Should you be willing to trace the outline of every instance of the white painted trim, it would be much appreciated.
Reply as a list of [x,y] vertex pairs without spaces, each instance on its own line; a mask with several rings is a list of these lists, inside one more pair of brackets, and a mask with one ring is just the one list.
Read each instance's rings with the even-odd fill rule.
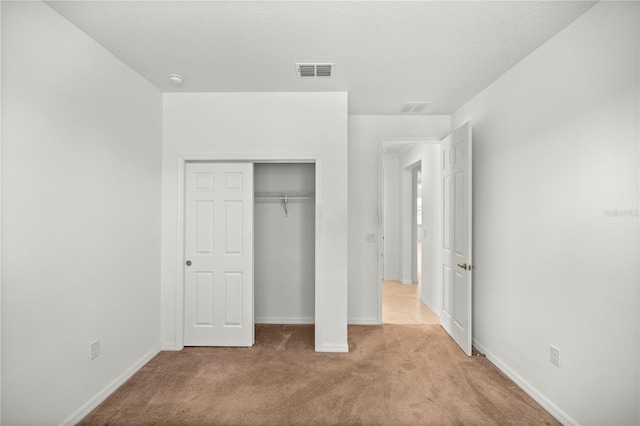
[[412,179],[413,175],[412,171],[415,166],[420,163],[420,160],[405,165],[406,158],[400,153],[406,149],[406,145],[398,155],[400,185],[399,196],[399,207],[400,213],[399,217],[400,221],[399,235],[400,245],[399,249],[400,253],[400,268],[401,284],[406,285],[413,283],[412,276],[413,249],[411,241],[413,240],[413,216],[412,207],[413,203],[412,196],[413,190]]
[[175,347],[184,348],[184,324],[185,308],[184,303],[185,281],[184,265],[185,253],[185,234],[184,230],[185,226],[185,210],[186,196],[185,192],[186,166],[187,158],[177,155],[177,195],[178,201],[177,224],[177,254],[176,265],[177,263],[175,282],[176,282],[175,291],[175,313],[176,317],[175,328]]
[[[1,279],[2,275],[1,271],[2,259],[2,254],[0,250],[0,308],[2,304],[2,281]],[[2,131],[2,114],[1,101],[0,103],[0,154],[2,151],[2,137],[1,139]],[[1,44],[2,24],[1,26],[2,19],[2,15],[1,11],[2,9],[0,6],[0,46]],[[1,338],[0,341],[0,367],[2,364],[2,351]],[[2,81],[1,75],[2,65],[2,55],[0,55],[0,81]],[[2,230],[0,225],[0,247],[2,246]],[[2,223],[1,217],[2,215],[1,201],[0,203],[0,224]],[[1,366],[0,369],[0,383],[2,383],[2,377]],[[0,83],[0,99],[2,99],[1,90],[2,85]],[[0,423],[2,418],[1,411],[1,403],[0,406]],[[2,316],[0,311],[0,331],[1,329],[1,320]],[[0,390],[0,401],[2,400]],[[0,188],[2,187],[0,178]],[[1,154],[0,156],[0,165],[1,163]],[[2,198],[0,193],[0,195],[0,201]]]
[[324,243],[325,237],[321,232],[322,206],[322,154],[319,153],[315,155],[315,183],[316,187],[315,210],[315,272],[314,295],[315,299],[314,303],[315,315],[314,340],[314,348],[317,352],[322,343],[322,327],[324,323],[322,304],[322,295],[324,287],[318,284],[323,282],[323,268],[319,268],[318,265],[322,265],[320,256],[321,248]]
[[[640,315],[638,315],[638,337],[640,342]],[[638,276],[640,276],[640,250],[638,256]],[[640,383],[640,356],[638,362],[639,365],[638,374],[639,385]],[[640,291],[638,291],[638,304],[635,306],[640,306]],[[638,419],[640,419],[640,403],[638,406],[638,415],[639,415]],[[638,112],[638,122],[640,122],[640,109]],[[640,19],[640,8],[638,8],[638,19]],[[638,160],[638,166],[640,169],[640,154]],[[638,95],[640,99],[640,87],[639,87],[637,95]],[[640,175],[639,177],[639,191],[640,189]],[[639,239],[640,237],[640,226],[639,228]],[[637,284],[640,290],[640,283]],[[640,147],[640,140],[639,145]]]
[[315,317],[300,317],[296,318],[284,317],[267,317],[257,318],[256,316],[255,321],[256,324],[274,324],[287,325],[310,324],[315,324]]
[[81,421],[86,416],[114,392],[138,371],[161,351],[159,345],[152,349],[145,355],[119,376],[93,397],[86,403],[61,423],[61,425],[74,425]]
[[377,297],[377,316],[376,321],[378,324],[382,324],[382,282],[384,279],[384,230],[385,232],[384,223],[385,218],[384,215],[384,198],[385,173],[383,167],[383,154],[382,141],[378,138],[377,154],[378,174],[378,227],[377,256],[378,276],[377,285],[376,287],[378,292]]
[[422,303],[426,306],[439,317],[440,317],[440,310],[435,307],[431,302],[421,296],[420,299]]
[[316,352],[320,352],[341,353],[348,353],[349,349],[347,344],[323,344],[318,347],[317,349],[316,347]]
[[[322,216],[322,193],[321,188],[322,154],[317,152],[295,153],[210,153],[197,152],[193,153],[177,153],[177,203],[178,207],[177,218],[177,265],[175,281],[176,300],[175,313],[175,351],[184,348],[184,291],[185,287],[184,270],[185,249],[184,244],[185,235],[184,226],[185,190],[184,192],[186,163],[193,161],[226,162],[271,163],[315,163],[315,180],[316,184],[315,207],[315,233],[316,237],[315,246],[315,265],[321,265],[321,236],[319,236],[319,222]],[[315,343],[316,350],[323,345],[319,344],[321,333],[321,297],[320,293],[321,273],[320,268],[315,267]]]
[[403,138],[386,137],[379,138],[380,144],[381,149],[383,144],[419,144],[436,143],[440,143],[441,139],[434,137],[409,137]]
[[494,355],[476,340],[473,340],[473,346],[480,352],[485,354],[487,359],[492,362],[495,366],[513,381],[526,393],[530,396],[554,417],[564,425],[578,426],[580,424],[573,419],[566,413],[557,406],[539,391],[514,371],[504,362]]
[[377,318],[370,317],[372,318],[352,318],[348,319],[348,325],[381,325],[382,323],[380,320],[379,322]]
[[160,347],[160,350],[163,351],[179,351],[183,349],[183,347],[178,347],[174,344],[176,343],[162,343]]

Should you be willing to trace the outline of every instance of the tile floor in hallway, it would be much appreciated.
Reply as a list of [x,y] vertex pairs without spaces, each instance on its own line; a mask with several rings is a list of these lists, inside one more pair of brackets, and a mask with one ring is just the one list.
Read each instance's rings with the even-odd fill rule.
[[439,324],[439,318],[436,314],[420,301],[419,290],[419,284],[415,283],[406,285],[402,284],[398,281],[383,281],[383,289],[382,294],[383,304],[382,315],[383,323],[390,324]]

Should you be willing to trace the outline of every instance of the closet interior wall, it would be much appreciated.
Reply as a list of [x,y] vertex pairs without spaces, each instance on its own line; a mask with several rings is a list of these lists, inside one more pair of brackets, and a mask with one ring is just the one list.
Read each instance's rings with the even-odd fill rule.
[[[256,323],[287,324],[310,324],[315,322],[315,164],[281,163],[254,164],[254,189],[256,194],[254,212],[254,310]],[[280,195],[288,195],[286,206]],[[296,198],[296,194],[306,196]]]

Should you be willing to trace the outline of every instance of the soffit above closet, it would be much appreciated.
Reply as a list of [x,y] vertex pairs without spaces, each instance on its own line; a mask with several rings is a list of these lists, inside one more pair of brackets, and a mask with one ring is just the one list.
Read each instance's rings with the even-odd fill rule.
[[[288,92],[349,91],[349,114],[384,115],[393,114],[400,104],[407,101],[432,101],[428,114],[449,114],[589,9],[596,2],[572,1],[292,1],[48,1],[51,7],[164,92]],[[295,64],[307,62],[335,63],[335,76],[323,79],[303,79],[298,77]],[[168,75],[173,73],[185,76],[184,85],[177,87],[169,83]]]

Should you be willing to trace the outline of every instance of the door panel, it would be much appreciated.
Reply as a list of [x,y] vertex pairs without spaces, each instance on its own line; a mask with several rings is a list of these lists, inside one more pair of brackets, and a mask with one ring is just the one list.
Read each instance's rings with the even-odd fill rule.
[[224,204],[225,209],[224,213],[225,217],[225,254],[230,255],[241,255],[243,251],[242,249],[243,237],[243,224],[242,220],[243,216],[243,206],[242,202],[236,201],[225,201]]
[[241,163],[187,163],[185,180],[185,346],[252,346],[254,341],[253,292],[253,165]]
[[451,230],[450,221],[451,191],[451,176],[444,176],[443,179],[443,245],[443,249],[449,253],[451,249]]
[[451,316],[451,308],[450,303],[452,299],[451,296],[451,270],[449,266],[445,265],[443,267],[443,314],[450,318]]
[[225,301],[227,308],[225,311],[226,316],[224,321],[225,326],[243,326],[243,306],[242,302],[243,298],[243,274],[238,272],[228,272],[224,274],[225,282]]
[[213,274],[205,272],[203,273],[195,273],[196,294],[195,295],[196,307],[195,324],[199,326],[213,326],[214,323],[213,318],[213,293],[214,289],[213,280]]
[[441,142],[442,156],[442,167],[443,243],[442,250],[443,272],[442,292],[443,296],[443,313],[440,323],[459,345],[467,355],[471,355],[472,341],[472,186],[472,156],[471,123],[466,123],[455,131]]
[[213,254],[213,225],[214,221],[213,214],[213,209],[214,205],[212,201],[195,201],[196,214],[195,233],[196,243],[196,247],[195,249],[198,254]]

